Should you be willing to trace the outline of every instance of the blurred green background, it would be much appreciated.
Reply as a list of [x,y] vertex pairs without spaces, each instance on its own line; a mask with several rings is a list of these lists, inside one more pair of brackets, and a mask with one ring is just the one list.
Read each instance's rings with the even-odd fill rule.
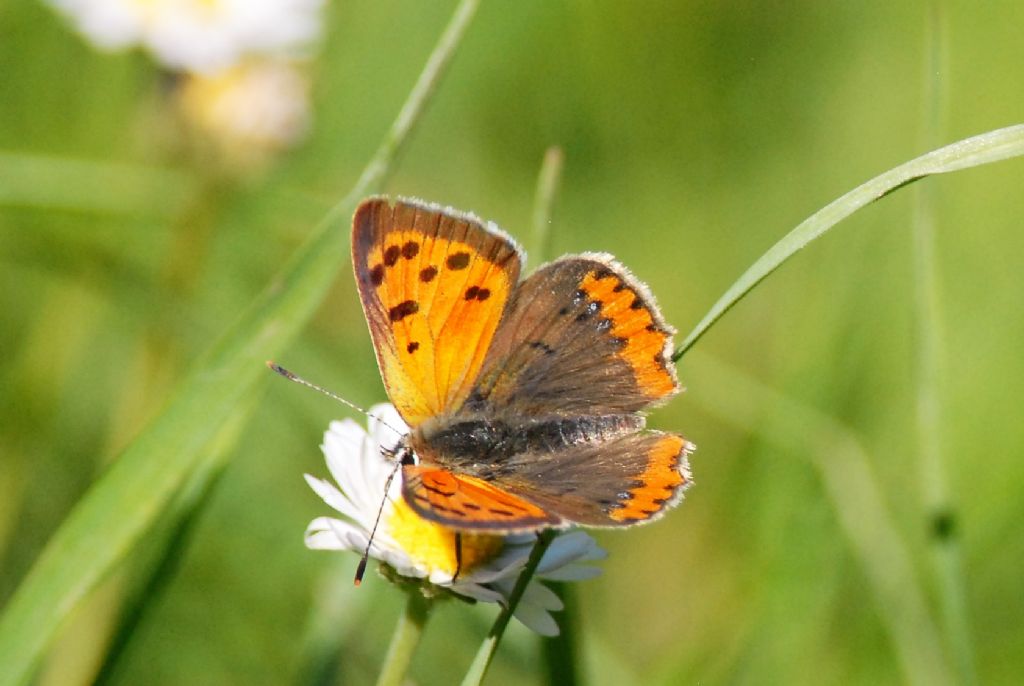
[[[600,578],[576,586],[581,673],[590,683],[901,683],[909,678],[889,606],[876,592],[899,574],[899,561],[854,546],[842,521],[885,521],[910,554],[910,581],[920,593],[951,682],[1015,683],[1024,669],[1024,428],[1018,406],[1024,392],[1021,162],[1013,161],[926,181],[933,213],[940,312],[939,427],[927,434],[940,448],[961,575],[943,576],[935,565],[930,484],[937,474],[920,460],[913,225],[918,188],[900,192],[858,214],[785,266],[724,318],[679,365],[686,393],[652,415],[652,426],[680,431],[700,446],[692,461],[696,484],[678,510],[649,528],[594,534],[610,554]],[[622,3],[485,1],[387,190],[473,210],[526,241],[537,172],[546,147],[561,145],[566,161],[552,227],[550,256],[583,250],[612,252],[653,288],[668,320],[685,334],[748,265],[799,221],[857,184],[934,146],[1024,120],[1019,2],[945,3],[939,138],[926,137],[929,3],[737,2]],[[47,6],[25,1],[0,5],[0,469],[0,604],[5,603],[75,502],[165,403],[189,366],[264,287],[325,211],[349,189],[390,123],[454,7],[452,3],[338,1],[328,4],[324,37],[312,67],[313,128],[304,143],[244,175],[216,164],[176,121],[167,93],[173,85],[146,54],[97,52]],[[153,600],[110,677],[111,684],[367,683],[377,674],[402,598],[373,574],[359,590],[350,585],[356,557],[310,552],[302,544],[303,527],[328,509],[303,483],[302,472],[327,475],[317,446],[329,419],[351,414],[327,400],[267,374],[256,411],[177,559],[177,570]],[[300,339],[279,361],[362,405],[385,400],[348,265],[340,265],[336,285]],[[46,684],[90,683],[119,611],[132,560],[86,603],[51,651],[38,680]],[[416,684],[451,684],[465,671],[496,610],[448,603],[432,618],[410,674]],[[537,638],[515,625],[499,652],[489,683],[544,683]],[[881,499],[848,500],[844,515],[826,480],[850,465],[866,466]],[[953,578],[965,604],[960,636],[944,620],[942,578]],[[955,667],[966,644],[974,667]]]

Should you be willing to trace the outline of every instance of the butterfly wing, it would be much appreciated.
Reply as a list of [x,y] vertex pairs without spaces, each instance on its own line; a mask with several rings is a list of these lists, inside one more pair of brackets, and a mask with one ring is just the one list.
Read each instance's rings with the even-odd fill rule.
[[532,530],[563,523],[561,518],[480,478],[455,474],[435,466],[409,465],[403,467],[403,493],[406,501],[421,517],[461,530],[501,531]]
[[562,258],[537,270],[516,290],[493,340],[476,385],[462,409],[464,413],[513,418],[530,417],[607,415],[637,412],[678,392],[678,385],[671,356],[673,329],[664,321],[653,298],[645,286],[607,254],[586,254]]
[[376,352],[378,364],[390,398],[407,423],[413,427],[464,403],[478,374],[509,297],[518,280],[522,253],[514,242],[492,224],[485,225],[473,216],[416,201],[399,200],[392,204],[382,198],[370,198],[357,209],[353,220],[352,257],[359,293]]
[[678,501],[690,481],[687,457],[693,446],[677,434],[644,432],[625,435],[608,442],[583,443],[555,451],[535,451],[518,454],[473,476],[459,475],[431,466],[408,466],[403,468],[405,499],[423,518],[460,530],[511,532],[572,523],[596,527],[622,527],[654,520]]
[[546,525],[529,508],[545,513],[555,523],[595,526],[626,526],[654,519],[678,500],[689,481],[687,455],[693,446],[679,435],[640,431],[644,421],[637,413],[679,391],[671,356],[673,330],[664,321],[650,292],[621,265],[603,253],[565,257],[539,269],[515,290],[472,391],[452,419],[489,427],[509,427],[497,442],[505,446],[515,442],[515,449],[438,450],[435,460],[459,481],[469,477],[522,505],[522,511],[498,507],[514,514],[496,513],[466,489],[430,489],[427,483],[414,479],[405,486],[406,501],[424,517],[460,529],[518,530]]

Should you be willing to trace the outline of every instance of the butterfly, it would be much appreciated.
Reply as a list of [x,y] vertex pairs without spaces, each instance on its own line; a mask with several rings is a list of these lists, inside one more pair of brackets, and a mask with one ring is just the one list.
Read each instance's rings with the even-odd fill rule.
[[373,197],[360,204],[353,218],[352,257],[358,290],[387,394],[411,430],[392,451],[401,464],[403,499],[423,518],[462,531],[509,533],[572,525],[620,527],[654,520],[677,502],[690,482],[687,458],[694,446],[678,434],[646,430],[642,411],[674,395],[679,389],[671,356],[673,329],[665,323],[649,290],[607,253],[567,255],[543,266],[520,282],[524,253],[509,235],[472,215],[416,200]]

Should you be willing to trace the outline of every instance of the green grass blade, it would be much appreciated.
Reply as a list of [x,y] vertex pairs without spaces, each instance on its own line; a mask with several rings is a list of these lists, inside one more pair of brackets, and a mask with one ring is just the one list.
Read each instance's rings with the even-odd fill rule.
[[107,214],[124,214],[138,216],[172,216],[181,210],[198,191],[198,181],[181,171],[132,164],[0,151],[0,205]]
[[396,156],[422,112],[475,12],[477,0],[462,0],[386,138],[351,192],[326,215],[286,268],[228,332],[196,366],[158,418],[132,444],[77,505],[47,545],[0,617],[0,686],[26,682],[58,629],[86,596],[134,546],[166,508],[212,448],[222,425],[237,414],[262,378],[270,378],[262,362],[282,351],[313,313],[345,259],[342,228],[361,197],[380,188]]
[[[697,399],[703,409],[722,421],[746,431],[754,431],[787,454],[804,457],[815,470],[836,516],[836,521],[864,575],[906,683],[934,686],[953,684],[948,656],[921,584],[916,573],[912,548],[901,532],[891,512],[866,448],[849,428],[831,416],[764,385],[740,371],[699,351],[689,374],[691,383],[699,383],[703,393]],[[775,408],[766,420],[760,408]]]
[[801,223],[773,246],[739,277],[690,333],[672,356],[676,362],[733,306],[765,278],[801,249],[861,208],[912,182],[931,175],[951,172],[1024,155],[1024,125],[1015,125],[962,140],[931,152],[892,169],[872,179],[834,201]]
[[550,228],[554,203],[561,180],[564,163],[564,153],[559,146],[551,146],[545,152],[539,174],[535,193],[532,217],[532,227],[528,255],[536,266],[542,264],[550,259]]
[[[942,363],[945,340],[936,249],[937,226],[935,188],[927,184],[917,187],[913,219],[916,335],[916,417],[924,524],[927,528],[931,570],[934,579],[942,627],[960,685],[971,686],[978,682],[961,548],[961,532],[955,524],[959,505],[951,490],[947,473],[945,403],[942,391],[945,374]],[[925,84],[924,138],[928,148],[939,139],[947,109],[947,55],[949,14],[942,0],[931,3],[929,10],[928,39],[923,79]]]
[[96,686],[117,683],[117,672],[123,657],[130,653],[133,641],[155,607],[159,605],[165,591],[175,579],[202,514],[208,505],[227,466],[226,459],[244,430],[250,413],[258,403],[256,395],[245,401],[244,411],[234,415],[222,426],[199,467],[195,469],[156,523],[146,532],[145,544],[134,547],[130,566],[135,568],[130,576],[135,577],[125,583],[126,599],[122,604],[117,624],[92,683]]
[[574,585],[567,582],[553,582],[549,585],[562,601],[564,606],[559,615],[559,635],[541,638],[541,650],[545,667],[547,683],[551,686],[576,686],[584,681],[580,673],[581,638],[581,625],[578,600]]

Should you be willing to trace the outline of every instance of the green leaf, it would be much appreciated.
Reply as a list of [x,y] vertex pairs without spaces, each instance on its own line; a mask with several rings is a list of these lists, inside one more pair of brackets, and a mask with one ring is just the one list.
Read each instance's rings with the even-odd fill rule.
[[229,454],[215,445],[222,425],[236,417],[263,378],[270,378],[263,361],[281,352],[310,318],[345,260],[344,227],[362,197],[379,189],[439,81],[475,11],[477,0],[462,0],[390,130],[352,191],[324,217],[285,269],[197,365],[156,420],[131,445],[77,505],[46,546],[0,618],[0,686],[26,682],[57,631],[87,595],[135,546],[211,454]]
[[930,175],[951,172],[1024,155],[1024,125],[1016,125],[974,136],[935,150],[879,175],[832,202],[797,226],[773,246],[739,277],[696,326],[672,356],[676,362],[733,306],[765,278],[801,249],[858,210],[894,191]]

